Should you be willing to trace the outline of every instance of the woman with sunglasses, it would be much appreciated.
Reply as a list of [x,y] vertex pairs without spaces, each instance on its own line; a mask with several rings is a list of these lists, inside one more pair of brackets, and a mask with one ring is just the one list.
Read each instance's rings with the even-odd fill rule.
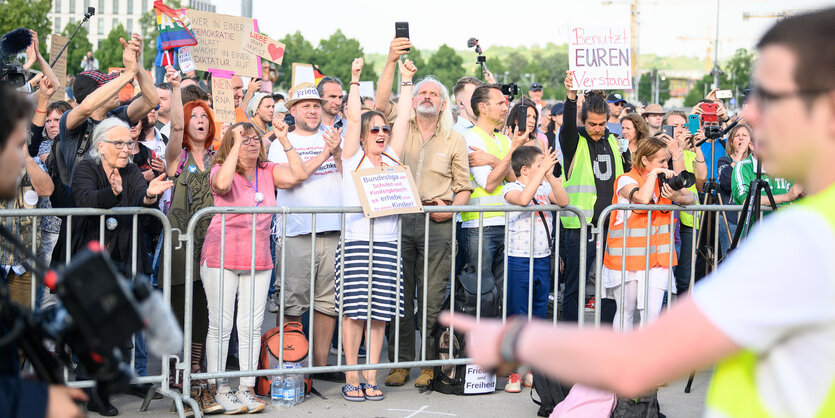
[[[206,341],[207,368],[209,373],[224,371],[233,321],[237,321],[240,371],[257,369],[261,334],[261,329],[273,265],[269,245],[272,214],[230,214],[225,216],[225,231],[222,231],[224,221],[222,215],[215,214],[207,231],[200,260],[201,276],[208,303],[209,325]],[[228,129],[216,154],[210,175],[210,183],[216,207],[263,207],[276,205],[275,188],[291,188],[306,178],[301,158],[287,139],[288,126],[282,123],[275,128],[277,138],[288,154],[289,166],[280,165],[267,161],[266,151],[255,127],[248,123],[236,123]],[[263,411],[266,403],[254,394],[255,377],[242,377],[237,391],[233,392],[226,381],[219,379],[209,388],[215,395],[215,400],[226,414]],[[237,320],[234,316],[236,296],[238,305]],[[253,217],[256,218],[253,244]]]
[[[370,363],[375,364],[379,362],[387,322],[403,314],[402,270],[397,270],[398,215],[374,218],[373,237],[370,237],[370,220],[359,213],[345,215],[344,248],[338,247],[335,262],[336,283],[335,288],[337,309],[341,308],[343,325],[343,346],[347,365],[356,365],[363,332],[370,313],[370,333],[366,338]],[[347,124],[342,154],[343,200],[345,206],[360,206],[360,199],[353,180],[353,173],[363,169],[387,166],[399,166],[409,127],[409,118],[411,113],[412,79],[417,70],[411,60],[399,64],[402,83],[397,117],[393,132],[386,122],[386,118],[378,111],[369,111],[361,114],[361,100],[359,92],[359,81],[364,61],[358,57],[352,64],[352,77],[346,110]],[[367,370],[362,373],[366,382],[361,384],[358,371],[346,371],[346,383],[341,391],[347,401],[382,400],[384,396],[377,383],[377,370]],[[369,263],[373,272],[371,286],[368,281]],[[371,306],[367,305],[370,291]],[[343,254],[351,255],[343,259]]]

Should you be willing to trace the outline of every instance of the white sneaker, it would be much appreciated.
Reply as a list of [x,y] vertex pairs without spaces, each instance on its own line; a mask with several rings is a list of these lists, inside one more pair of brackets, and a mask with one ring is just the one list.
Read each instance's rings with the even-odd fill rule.
[[235,394],[229,390],[217,393],[215,398],[216,402],[223,407],[223,413],[229,415],[234,414],[238,414],[247,412],[247,406],[244,405]]
[[247,413],[255,413],[263,411],[265,409],[265,405],[257,400],[252,392],[248,390],[238,390],[235,394],[240,403],[244,405]]

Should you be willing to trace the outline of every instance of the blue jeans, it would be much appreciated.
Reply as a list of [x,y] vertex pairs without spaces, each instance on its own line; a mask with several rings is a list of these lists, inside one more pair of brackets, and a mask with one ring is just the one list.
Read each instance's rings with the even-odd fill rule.
[[[507,266],[508,275],[507,302],[507,316],[528,314],[529,282],[529,257],[519,257],[509,256]],[[550,291],[550,257],[542,257],[533,259],[533,279],[531,312],[534,317],[545,319],[547,315],[548,296]]]
[[134,369],[137,376],[148,376],[147,369],[147,353],[145,343],[144,334],[143,332],[139,332],[134,335],[134,354],[135,360],[134,365]]
[[[503,292],[504,266],[504,249],[505,226],[487,226],[483,227],[482,246],[482,256],[481,269],[492,273],[496,285],[501,296]],[[466,257],[468,264],[473,267],[479,266],[478,251],[479,253],[479,232],[478,228],[463,228],[463,235],[466,235],[467,254]]]
[[675,275],[677,291],[677,295],[681,295],[689,290],[691,272],[693,244],[692,242],[693,234],[693,228],[681,224],[680,231],[681,244],[677,266],[675,268]]
[[[729,222],[727,229],[723,218],[719,217],[719,237],[720,247],[721,251],[720,256],[726,255],[729,249],[734,235],[736,231],[737,225]],[[736,212],[730,212],[734,214]],[[728,235],[728,234],[730,234],[730,239]]]
[[[573,229],[563,228],[564,236],[561,252],[565,260],[565,268],[563,276],[565,281],[565,288],[562,303],[562,321],[571,322],[577,322],[579,304],[578,297],[581,280],[579,276],[580,258],[580,228]],[[591,274],[595,266],[596,252],[596,236],[591,233],[589,226],[587,232],[586,255],[586,279]],[[616,305],[614,299],[604,299],[601,294],[601,322],[612,324],[616,311]],[[607,230],[603,230],[602,242],[606,243]],[[591,296],[595,293],[586,291],[586,298]],[[587,291],[594,288],[587,286]]]

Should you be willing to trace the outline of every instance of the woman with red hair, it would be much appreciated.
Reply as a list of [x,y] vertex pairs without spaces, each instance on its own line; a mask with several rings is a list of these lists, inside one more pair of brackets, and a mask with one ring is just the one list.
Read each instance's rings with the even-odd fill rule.
[[[166,170],[169,179],[175,181],[170,204],[166,209],[172,231],[172,243],[178,243],[180,234],[185,234],[191,216],[201,209],[213,206],[213,196],[210,186],[209,177],[214,156],[210,149],[215,133],[213,115],[207,103],[199,100],[191,101],[183,105],[180,92],[180,75],[171,67],[167,67],[169,82],[172,86],[171,111],[171,129],[166,150]],[[201,248],[211,219],[207,217],[200,221],[194,232],[194,253],[191,276],[186,278],[186,245],[172,245],[171,262],[171,304],[181,326],[183,326],[185,305],[185,285],[191,281],[200,282],[199,265]],[[208,312],[206,296],[201,282],[193,286],[192,322],[191,365],[192,372],[201,372],[208,326]],[[214,400],[211,391],[202,389],[200,382],[192,381],[191,394],[202,405],[203,413],[216,413],[222,409]],[[173,368],[169,379],[171,384],[175,383]]]

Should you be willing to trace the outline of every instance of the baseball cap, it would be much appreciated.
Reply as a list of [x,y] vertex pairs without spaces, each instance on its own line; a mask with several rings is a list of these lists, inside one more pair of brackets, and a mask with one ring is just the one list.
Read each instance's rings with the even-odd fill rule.
[[558,102],[551,106],[550,114],[553,115],[551,116],[562,114],[564,110],[564,103],[562,102]]
[[607,101],[609,103],[621,103],[626,104],[626,101],[625,101],[620,93],[614,93],[609,95],[608,94]]
[[108,74],[95,70],[81,72],[77,75],[73,84],[73,95],[75,96],[76,102],[80,104],[86,97],[88,95],[104,84],[119,77],[120,73],[116,72]]
[[530,89],[528,90],[539,91],[543,89],[543,88],[542,84],[537,82],[535,82],[530,85]]

